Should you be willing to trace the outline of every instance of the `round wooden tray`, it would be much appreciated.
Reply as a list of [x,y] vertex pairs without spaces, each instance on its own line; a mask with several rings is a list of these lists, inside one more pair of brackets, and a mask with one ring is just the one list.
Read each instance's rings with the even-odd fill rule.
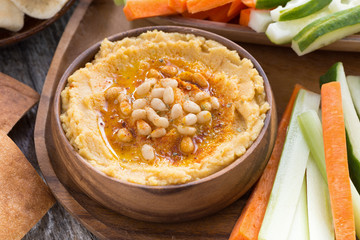
[[24,22],[24,26],[21,30],[17,32],[13,32],[3,29],[0,28],[0,47],[6,46],[17,42],[29,37],[45,28],[51,24],[63,15],[71,6],[75,1],[76,0],[69,0],[58,13],[57,13],[51,18],[44,20],[37,19],[29,17],[30,16],[25,16]]
[[[194,239],[217,240],[228,239],[233,226],[241,212],[247,198],[248,194],[244,196],[233,204],[212,216],[195,221],[173,224],[160,224],[143,222],[131,219],[115,213],[105,208],[85,195],[78,189],[67,175],[57,156],[52,154],[54,150],[48,126],[49,122],[49,109],[55,89],[62,75],[72,61],[82,52],[95,43],[108,36],[137,27],[148,26],[148,22],[142,20],[129,23],[122,12],[122,8],[114,6],[113,0],[80,0],[78,5],[61,39],[50,67],[44,86],[38,110],[35,129],[35,144],[37,157],[41,170],[46,181],[57,200],[75,217],[86,227],[97,236],[103,239],[152,239],[156,240],[169,239],[182,239],[187,240]],[[343,61],[347,74],[360,75],[360,70],[358,66],[359,53],[318,51],[299,58],[291,49],[250,44],[240,44],[258,60],[266,73],[273,89],[279,117],[282,114],[295,84],[299,83],[311,90],[319,92],[318,79],[323,74],[337,61]]]

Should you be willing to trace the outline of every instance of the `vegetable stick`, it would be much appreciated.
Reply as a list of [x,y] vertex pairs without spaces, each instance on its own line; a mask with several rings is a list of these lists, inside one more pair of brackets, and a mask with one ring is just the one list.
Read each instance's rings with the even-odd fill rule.
[[246,5],[241,1],[243,0],[234,0],[231,4],[230,8],[227,14],[227,16],[235,16],[239,14],[240,14],[240,10],[246,8]]
[[240,15],[239,24],[243,26],[248,26],[250,20],[251,8],[246,8],[248,9],[242,9]]
[[247,7],[251,8],[255,8],[256,4],[256,0],[242,0],[242,1]]
[[235,0],[219,0],[215,1],[203,0],[187,0],[187,8],[189,13],[194,13],[198,12],[205,11],[219,7],[232,2]]
[[202,19],[200,20],[207,19],[209,17],[209,13],[210,9],[209,11],[205,11],[199,12],[193,14],[189,13],[186,11],[182,13],[183,18],[184,17],[198,19]]
[[159,0],[155,1],[151,0],[127,0],[126,4],[123,10],[127,19],[130,21],[141,18],[151,17],[155,16],[166,15],[176,14],[177,12],[168,6],[168,0]]
[[285,140],[286,134],[294,104],[299,90],[303,88],[301,85],[296,84],[288,104],[279,124],[276,141],[274,147],[271,157],[260,179],[256,185],[241,214],[233,229],[229,240],[257,240],[258,236],[264,216],[275,178]]
[[352,198],[350,186],[348,165],[347,160],[347,155],[345,131],[345,127],[343,114],[340,82],[332,82],[323,85],[321,89],[322,103],[323,134],[324,138],[324,144],[326,168],[329,191],[330,195],[331,207],[333,215],[336,240],[355,240],[355,227],[353,209]]
[[174,10],[179,13],[182,13],[186,11],[186,0],[168,0],[168,6]]
[[220,22],[229,22],[230,20],[236,16],[236,12],[235,15],[229,16],[226,14],[228,13],[231,6],[231,3],[228,4],[209,10],[208,12],[209,14],[209,19],[213,21]]

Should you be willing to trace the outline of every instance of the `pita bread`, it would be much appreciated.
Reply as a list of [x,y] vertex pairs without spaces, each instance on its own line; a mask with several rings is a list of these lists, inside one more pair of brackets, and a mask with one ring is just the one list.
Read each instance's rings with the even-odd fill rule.
[[20,10],[9,0],[0,0],[0,28],[4,28],[8,30],[13,31],[15,32],[20,30],[23,27],[24,23],[24,13]]
[[0,152],[0,184],[1,188],[0,195],[0,239],[21,239],[44,215],[53,205],[55,201],[47,186],[40,177],[32,166],[12,140],[4,133],[0,131],[0,143],[2,148]]
[[53,17],[64,5],[68,0],[11,0],[20,10],[31,17],[39,19],[47,19]]
[[12,128],[25,113],[34,105],[38,102],[39,98],[39,94],[28,86],[22,83],[7,75],[0,73],[0,109],[2,110],[2,114],[0,114],[0,129],[6,133],[8,133]]

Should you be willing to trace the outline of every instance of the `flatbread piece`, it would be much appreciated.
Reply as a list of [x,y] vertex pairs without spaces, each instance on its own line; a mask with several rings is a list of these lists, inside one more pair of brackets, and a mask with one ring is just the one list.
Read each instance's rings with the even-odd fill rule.
[[68,0],[11,0],[18,8],[26,14],[34,18],[41,19],[47,19],[53,17],[64,5]]
[[15,32],[21,30],[24,24],[24,13],[20,10],[9,0],[0,0],[0,28],[4,28],[8,30],[13,31]]
[[16,123],[34,104],[38,102],[39,98],[39,94],[28,86],[14,79],[7,75],[0,73],[0,108],[2,111],[0,115],[0,129],[6,133],[8,133]]
[[43,181],[16,145],[5,133],[0,131],[0,143],[2,147],[0,154],[0,184],[1,188],[0,195],[0,239],[21,239],[44,215],[55,202],[55,200],[46,184]]

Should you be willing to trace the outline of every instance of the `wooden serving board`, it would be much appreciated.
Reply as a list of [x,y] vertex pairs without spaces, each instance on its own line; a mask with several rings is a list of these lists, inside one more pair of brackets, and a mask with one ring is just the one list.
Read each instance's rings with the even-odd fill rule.
[[[175,224],[159,224],[143,222],[131,219],[115,213],[103,207],[89,198],[78,189],[64,171],[60,163],[53,159],[49,159],[48,152],[53,151],[53,146],[47,137],[52,133],[48,129],[49,119],[49,106],[52,102],[52,98],[57,84],[65,70],[74,59],[83,51],[93,44],[110,35],[133,28],[151,25],[148,21],[142,20],[129,23],[125,18],[120,7],[116,7],[111,0],[81,0],[78,5],[61,39],[50,67],[44,86],[39,106],[35,130],[35,142],[38,161],[43,174],[50,188],[57,199],[66,209],[99,238],[106,239],[152,239],[156,240],[169,239],[200,239],[215,240],[227,239],[243,207],[248,196],[247,194],[230,206],[216,214],[209,217],[194,221]],[[318,81],[319,76],[326,72],[331,65],[338,61],[343,61],[347,74],[360,74],[360,53],[319,51],[299,58],[291,49],[285,48],[239,43],[246,49],[259,61],[267,74],[275,96],[279,118],[282,114],[295,83],[299,83],[311,90],[319,92]]]

